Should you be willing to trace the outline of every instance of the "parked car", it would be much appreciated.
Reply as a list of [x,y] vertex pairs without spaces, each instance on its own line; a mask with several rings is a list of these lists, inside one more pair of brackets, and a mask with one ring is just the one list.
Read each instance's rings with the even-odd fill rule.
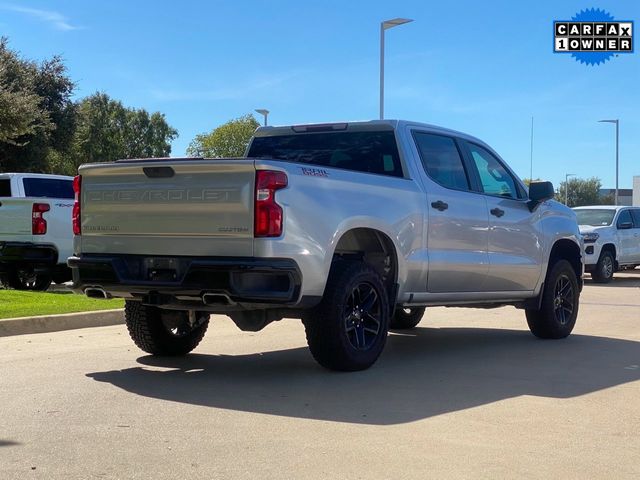
[[74,255],[70,259],[75,290],[93,297],[125,297],[125,318],[131,337],[142,350],[156,355],[181,355],[197,347],[207,328],[210,313],[228,314],[241,330],[256,331],[281,318],[302,318],[311,352],[320,365],[337,370],[359,370],[371,366],[382,352],[389,328],[412,328],[419,323],[427,306],[497,307],[508,304],[524,309],[531,333],[542,338],[563,338],[571,333],[577,317],[583,270],[581,237],[572,210],[552,200],[554,187],[548,182],[532,183],[528,189],[491,147],[469,135],[422,123],[382,121],[258,128],[243,159],[206,159],[198,158],[131,160],[81,166],[75,182],[76,191]]
[[52,282],[61,283],[71,280],[71,273],[66,264],[67,258],[71,255],[73,238],[71,227],[71,220],[74,196],[72,183],[73,177],[54,175],[22,173],[0,173],[0,278],[4,284],[16,289],[25,290],[46,290]]
[[634,268],[640,264],[640,208],[623,206],[586,206],[574,208],[585,245],[585,270],[590,273],[594,281],[600,283],[610,282],[615,272],[624,269]]

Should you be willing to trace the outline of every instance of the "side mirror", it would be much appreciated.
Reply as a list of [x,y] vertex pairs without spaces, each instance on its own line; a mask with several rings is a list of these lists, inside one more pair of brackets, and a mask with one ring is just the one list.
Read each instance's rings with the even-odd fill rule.
[[545,181],[543,182],[531,182],[529,186],[529,200],[527,203],[530,211],[533,212],[537,206],[541,203],[554,197],[554,188],[552,182]]
[[618,230],[619,229],[629,229],[633,228],[633,226],[632,222],[622,222],[617,225]]

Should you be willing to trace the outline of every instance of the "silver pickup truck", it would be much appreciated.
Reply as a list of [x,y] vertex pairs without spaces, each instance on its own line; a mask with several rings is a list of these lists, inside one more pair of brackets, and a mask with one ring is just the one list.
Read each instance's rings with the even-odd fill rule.
[[126,322],[132,338],[143,351],[160,355],[184,355],[196,347],[205,333],[211,313],[226,314],[243,330],[256,331],[281,318],[302,318],[312,356],[323,366],[338,370],[360,370],[371,366],[381,354],[389,330],[416,327],[428,306],[494,307],[509,305],[524,309],[530,330],[539,338],[563,338],[571,333],[577,317],[583,270],[582,243],[574,212],[553,200],[553,186],[548,182],[533,183],[528,189],[488,145],[463,133],[412,121],[380,121],[258,128],[243,159],[184,158],[131,160],[81,166],[76,182],[74,255],[67,261],[73,272],[74,289],[93,297],[124,297]]

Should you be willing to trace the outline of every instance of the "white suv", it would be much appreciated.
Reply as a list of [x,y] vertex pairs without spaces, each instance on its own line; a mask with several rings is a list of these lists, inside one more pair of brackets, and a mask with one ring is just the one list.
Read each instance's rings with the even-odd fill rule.
[[583,237],[585,248],[585,270],[590,273],[594,281],[600,283],[606,283],[611,280],[615,271],[632,268],[640,265],[640,208],[621,206],[585,206],[574,208],[581,233]]

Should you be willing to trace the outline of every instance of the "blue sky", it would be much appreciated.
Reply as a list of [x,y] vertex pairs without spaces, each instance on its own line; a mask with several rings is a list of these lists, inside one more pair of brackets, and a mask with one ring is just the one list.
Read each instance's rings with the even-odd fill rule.
[[580,64],[568,55],[552,54],[552,20],[567,19],[588,7],[602,8],[620,20],[632,19],[640,29],[640,2],[634,0],[588,2],[582,1],[408,1],[286,0],[182,1],[0,1],[0,35],[9,36],[11,46],[29,58],[42,59],[58,53],[63,56],[73,79],[77,81],[78,98],[102,90],[130,106],[163,112],[181,136],[173,143],[172,155],[182,155],[193,136],[257,108],[270,109],[270,124],[376,119],[378,114],[379,21],[397,17],[413,18],[414,22],[386,32],[386,117],[417,120],[457,129],[480,137],[494,147],[522,177],[529,177],[531,116],[535,117],[533,176],[559,183],[566,173],[600,177],[605,187],[615,186],[614,125],[596,123],[601,118],[620,118],[620,188],[631,188],[633,175],[640,175],[640,54],[636,37],[636,54],[622,55],[596,67]]

